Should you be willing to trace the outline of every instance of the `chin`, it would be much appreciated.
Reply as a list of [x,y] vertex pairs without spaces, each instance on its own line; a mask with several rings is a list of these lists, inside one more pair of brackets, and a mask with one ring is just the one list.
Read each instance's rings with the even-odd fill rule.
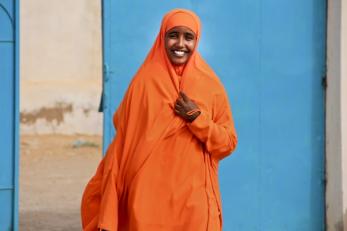
[[172,63],[176,65],[182,65],[186,63],[188,59],[184,59],[186,60],[172,60]]

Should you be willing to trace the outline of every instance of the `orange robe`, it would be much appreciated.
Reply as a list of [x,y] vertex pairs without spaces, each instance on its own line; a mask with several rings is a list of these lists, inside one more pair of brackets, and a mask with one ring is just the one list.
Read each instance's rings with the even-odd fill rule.
[[[133,79],[121,103],[114,116],[114,125],[117,132],[94,176],[87,185],[82,198],[81,213],[83,230],[90,231],[101,229],[113,231],[220,231],[222,226],[221,213],[221,201],[218,183],[218,163],[235,149],[237,141],[236,134],[227,95],[219,79],[195,49],[179,77],[165,53],[164,38],[166,31],[176,26],[186,26],[195,32],[199,41],[201,32],[199,18],[189,10],[176,9],[170,12],[163,19],[159,35],[145,61]],[[174,104],[181,89],[200,107],[201,113],[191,124],[185,121],[174,113]]]

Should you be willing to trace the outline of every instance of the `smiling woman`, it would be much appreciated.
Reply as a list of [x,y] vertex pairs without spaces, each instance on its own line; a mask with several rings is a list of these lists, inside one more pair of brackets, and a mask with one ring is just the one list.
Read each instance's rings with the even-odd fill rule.
[[171,29],[166,33],[165,40],[165,45],[166,51],[171,62],[175,65],[182,65],[186,63],[195,47],[196,43],[196,36],[194,32],[187,27],[182,26],[178,26]]
[[177,231],[220,231],[222,226],[221,215],[221,201],[217,176],[219,161],[229,155],[236,147],[237,139],[228,98],[221,82],[209,66],[202,58],[197,50],[197,45],[200,38],[200,20],[192,11],[177,9],[165,15],[157,38],[149,54],[132,81],[121,103],[114,116],[114,124],[117,132],[94,176],[87,185],[83,196],[81,209],[83,229],[87,231],[97,230],[120,231]]

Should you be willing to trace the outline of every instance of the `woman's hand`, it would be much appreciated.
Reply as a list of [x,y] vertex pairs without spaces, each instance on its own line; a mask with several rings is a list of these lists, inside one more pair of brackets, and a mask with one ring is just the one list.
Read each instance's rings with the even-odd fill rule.
[[187,121],[190,122],[194,121],[200,114],[200,112],[199,108],[194,101],[191,100],[184,92],[180,91],[179,94],[179,96],[175,103],[175,113]]

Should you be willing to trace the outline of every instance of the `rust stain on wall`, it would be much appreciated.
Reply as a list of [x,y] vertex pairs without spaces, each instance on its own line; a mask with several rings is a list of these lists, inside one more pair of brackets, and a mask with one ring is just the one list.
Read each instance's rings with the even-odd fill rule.
[[25,111],[20,113],[20,122],[24,124],[30,125],[35,124],[37,120],[42,119],[46,120],[48,123],[52,123],[54,120],[58,125],[65,121],[64,120],[64,114],[73,112],[73,105],[70,103],[61,102],[57,102],[54,106],[50,107],[43,107],[37,110],[36,110],[29,112],[25,112]]
[[83,112],[86,117],[88,117],[91,110],[90,108],[83,108]]

